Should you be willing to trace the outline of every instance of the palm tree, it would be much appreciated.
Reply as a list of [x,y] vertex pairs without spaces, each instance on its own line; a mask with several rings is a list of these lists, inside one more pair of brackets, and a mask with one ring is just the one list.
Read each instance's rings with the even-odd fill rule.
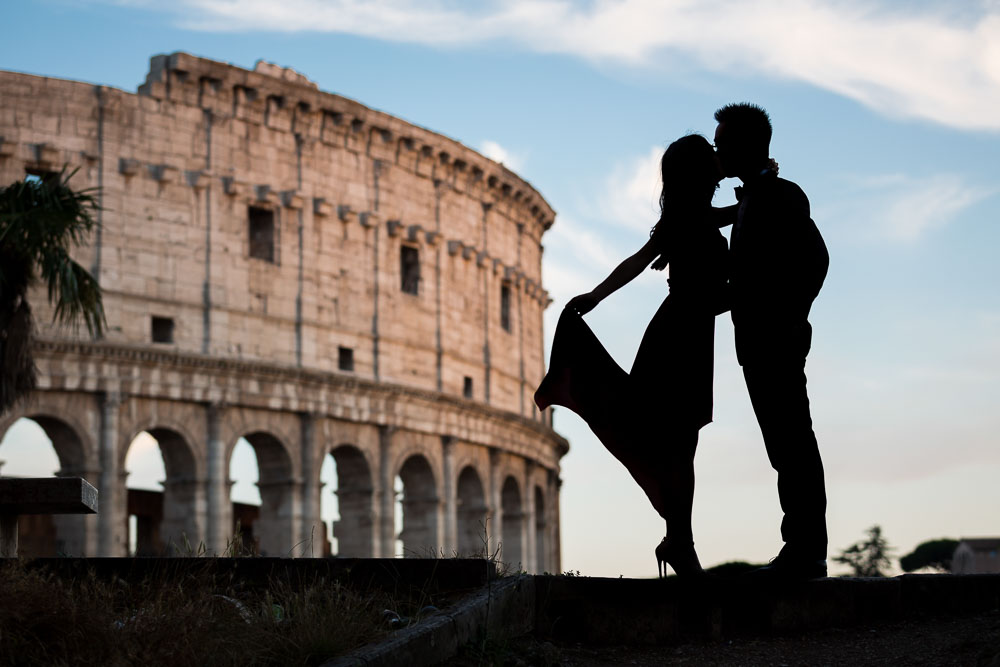
[[70,248],[81,243],[97,224],[93,214],[98,208],[93,189],[74,191],[68,184],[75,171],[67,175],[65,167],[61,172],[41,178],[31,177],[0,188],[0,415],[26,396],[36,387],[37,374],[32,351],[34,328],[31,310],[27,298],[29,288],[40,278],[47,284],[49,302],[54,305],[54,322],[76,326],[82,318],[91,336],[98,336],[107,328],[100,287],[92,275],[70,257]]

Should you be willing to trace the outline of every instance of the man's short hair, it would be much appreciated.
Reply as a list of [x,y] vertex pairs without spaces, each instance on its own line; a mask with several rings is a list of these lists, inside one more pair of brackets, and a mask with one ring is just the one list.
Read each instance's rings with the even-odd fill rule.
[[772,135],[772,127],[769,116],[765,109],[757,105],[748,102],[728,104],[720,108],[715,112],[714,116],[717,123],[723,123],[741,139],[751,145],[761,146],[767,149]]

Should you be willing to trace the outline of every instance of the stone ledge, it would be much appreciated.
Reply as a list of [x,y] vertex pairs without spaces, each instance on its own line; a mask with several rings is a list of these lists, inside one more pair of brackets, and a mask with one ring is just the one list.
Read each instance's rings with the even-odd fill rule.
[[53,477],[49,478],[0,478],[0,513],[18,515],[45,514],[92,514],[97,512],[97,490],[84,479],[77,477]]
[[136,583],[150,577],[197,575],[240,579],[250,584],[259,583],[264,584],[272,577],[278,577],[292,585],[307,584],[319,577],[347,581],[363,590],[374,588],[390,591],[413,589],[433,593],[479,588],[496,577],[495,563],[481,559],[453,559],[295,558],[258,557],[250,558],[182,558],[100,557],[95,558],[40,558],[26,561],[26,567],[43,569],[60,578],[73,579],[89,576],[107,580],[113,579]]
[[405,665],[416,667],[437,664],[455,656],[461,647],[484,636],[493,640],[510,638],[530,633],[534,628],[535,579],[531,576],[523,575],[498,580],[472,597],[443,612],[439,613],[397,633],[383,642],[363,647],[349,654],[323,663],[323,667],[365,667]]
[[738,579],[717,579],[697,583],[671,578],[663,581],[541,576],[536,577],[536,634],[540,637],[597,644],[651,645],[694,637],[718,638],[745,635],[761,635],[895,621],[913,617],[993,610],[1000,607],[1000,575],[905,575],[892,578],[831,578],[779,585]]

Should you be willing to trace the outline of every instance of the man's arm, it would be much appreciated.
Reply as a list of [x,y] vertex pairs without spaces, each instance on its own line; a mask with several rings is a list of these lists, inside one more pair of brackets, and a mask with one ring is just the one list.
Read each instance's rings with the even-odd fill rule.
[[736,223],[738,213],[739,203],[724,207],[713,207],[711,216],[719,229]]

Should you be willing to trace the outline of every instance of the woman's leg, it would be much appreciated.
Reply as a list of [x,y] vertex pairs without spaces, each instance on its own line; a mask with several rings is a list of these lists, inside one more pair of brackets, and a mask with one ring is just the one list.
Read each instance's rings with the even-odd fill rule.
[[697,444],[698,430],[677,432],[671,443],[667,446],[660,466],[663,507],[661,513],[667,523],[667,535],[656,550],[657,562],[668,562],[679,576],[698,576],[704,573],[693,545],[692,515],[694,488],[694,455]]
[[668,445],[663,470],[665,506],[664,511],[667,527],[667,538],[670,542],[679,544],[693,543],[692,515],[695,484],[694,459],[698,438],[698,430],[687,431],[676,433],[676,440]]

